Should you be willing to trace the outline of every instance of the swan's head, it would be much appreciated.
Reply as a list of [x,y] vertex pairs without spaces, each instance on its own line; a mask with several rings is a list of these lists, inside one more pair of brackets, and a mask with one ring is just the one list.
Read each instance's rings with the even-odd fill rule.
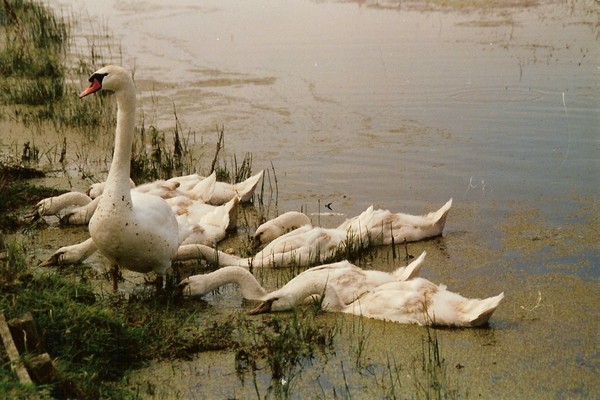
[[284,232],[280,227],[271,225],[269,226],[264,224],[259,226],[255,232],[252,238],[252,247],[257,248],[264,244],[268,243],[280,236],[283,235]]
[[89,79],[90,84],[87,89],[82,92],[78,97],[82,98],[101,90],[118,91],[130,86],[132,83],[132,78],[127,70],[119,66],[109,65],[98,70],[91,75]]

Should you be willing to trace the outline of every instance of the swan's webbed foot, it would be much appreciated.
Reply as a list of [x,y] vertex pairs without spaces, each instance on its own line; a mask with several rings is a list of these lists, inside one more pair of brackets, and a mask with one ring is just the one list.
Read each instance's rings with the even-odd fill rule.
[[123,280],[123,277],[119,267],[116,263],[111,266],[110,273],[112,282],[113,290],[116,294],[118,291],[118,284],[119,280]]

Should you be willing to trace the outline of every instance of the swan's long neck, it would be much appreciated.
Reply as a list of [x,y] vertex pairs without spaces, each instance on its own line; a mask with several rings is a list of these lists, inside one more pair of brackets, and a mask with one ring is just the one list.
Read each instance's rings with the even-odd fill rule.
[[[245,299],[252,300],[261,300],[267,293],[250,272],[241,267],[229,266],[231,267],[224,267],[208,274],[191,276],[182,282],[184,290],[189,290],[189,294],[193,296],[201,296],[230,283],[234,283],[238,285]],[[186,285],[189,289],[185,289]]]
[[248,268],[249,266],[249,259],[235,256],[210,247],[205,245],[197,244],[190,244],[186,245],[182,245],[178,248],[175,260],[178,261],[183,261],[195,259],[203,257],[209,263],[221,266],[236,266]]
[[269,294],[269,298],[276,298],[285,299],[281,303],[274,306],[275,310],[280,309],[282,310],[292,308],[299,304],[303,303],[306,299],[312,296],[324,296],[322,304],[324,309],[333,310],[338,309],[342,307],[342,303],[335,288],[322,279],[322,277],[315,277],[308,275],[303,279],[295,281],[291,281],[282,288]]
[[253,275],[247,270],[240,267],[230,266],[228,267],[224,267],[212,273],[206,275],[205,289],[207,293],[229,283],[233,283],[238,284],[244,298],[251,300],[259,300],[266,295],[265,289],[261,286]]
[[117,120],[113,158],[106,182],[105,195],[114,196],[118,196],[125,200],[129,200],[127,204],[131,204],[130,183],[130,169],[132,145],[134,136],[135,128],[136,93],[132,81],[126,88],[117,92],[116,94],[118,110],[117,111]]

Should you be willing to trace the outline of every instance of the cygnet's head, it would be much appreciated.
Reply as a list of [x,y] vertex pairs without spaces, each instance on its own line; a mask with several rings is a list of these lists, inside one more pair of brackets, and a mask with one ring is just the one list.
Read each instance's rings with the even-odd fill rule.
[[343,304],[335,288],[322,281],[309,280],[305,282],[294,282],[297,284],[288,284],[282,288],[266,295],[262,297],[262,302],[256,307],[250,311],[250,315],[290,310],[301,304],[315,302],[319,303],[323,309],[333,310],[342,308]]
[[201,296],[211,291],[208,287],[205,275],[195,275],[187,278],[181,281],[178,286],[176,293],[180,295],[191,296]]
[[270,242],[288,232],[306,225],[311,225],[311,221],[309,217],[304,214],[299,212],[291,211],[292,212],[287,212],[259,226],[253,236],[253,245],[256,247]]

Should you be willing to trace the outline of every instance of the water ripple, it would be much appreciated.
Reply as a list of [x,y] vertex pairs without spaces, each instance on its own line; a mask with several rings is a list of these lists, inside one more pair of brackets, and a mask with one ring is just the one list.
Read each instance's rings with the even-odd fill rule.
[[463,90],[452,93],[448,97],[454,101],[468,103],[510,103],[536,101],[542,99],[546,94],[540,90],[530,88],[510,87],[482,87],[467,90]]

